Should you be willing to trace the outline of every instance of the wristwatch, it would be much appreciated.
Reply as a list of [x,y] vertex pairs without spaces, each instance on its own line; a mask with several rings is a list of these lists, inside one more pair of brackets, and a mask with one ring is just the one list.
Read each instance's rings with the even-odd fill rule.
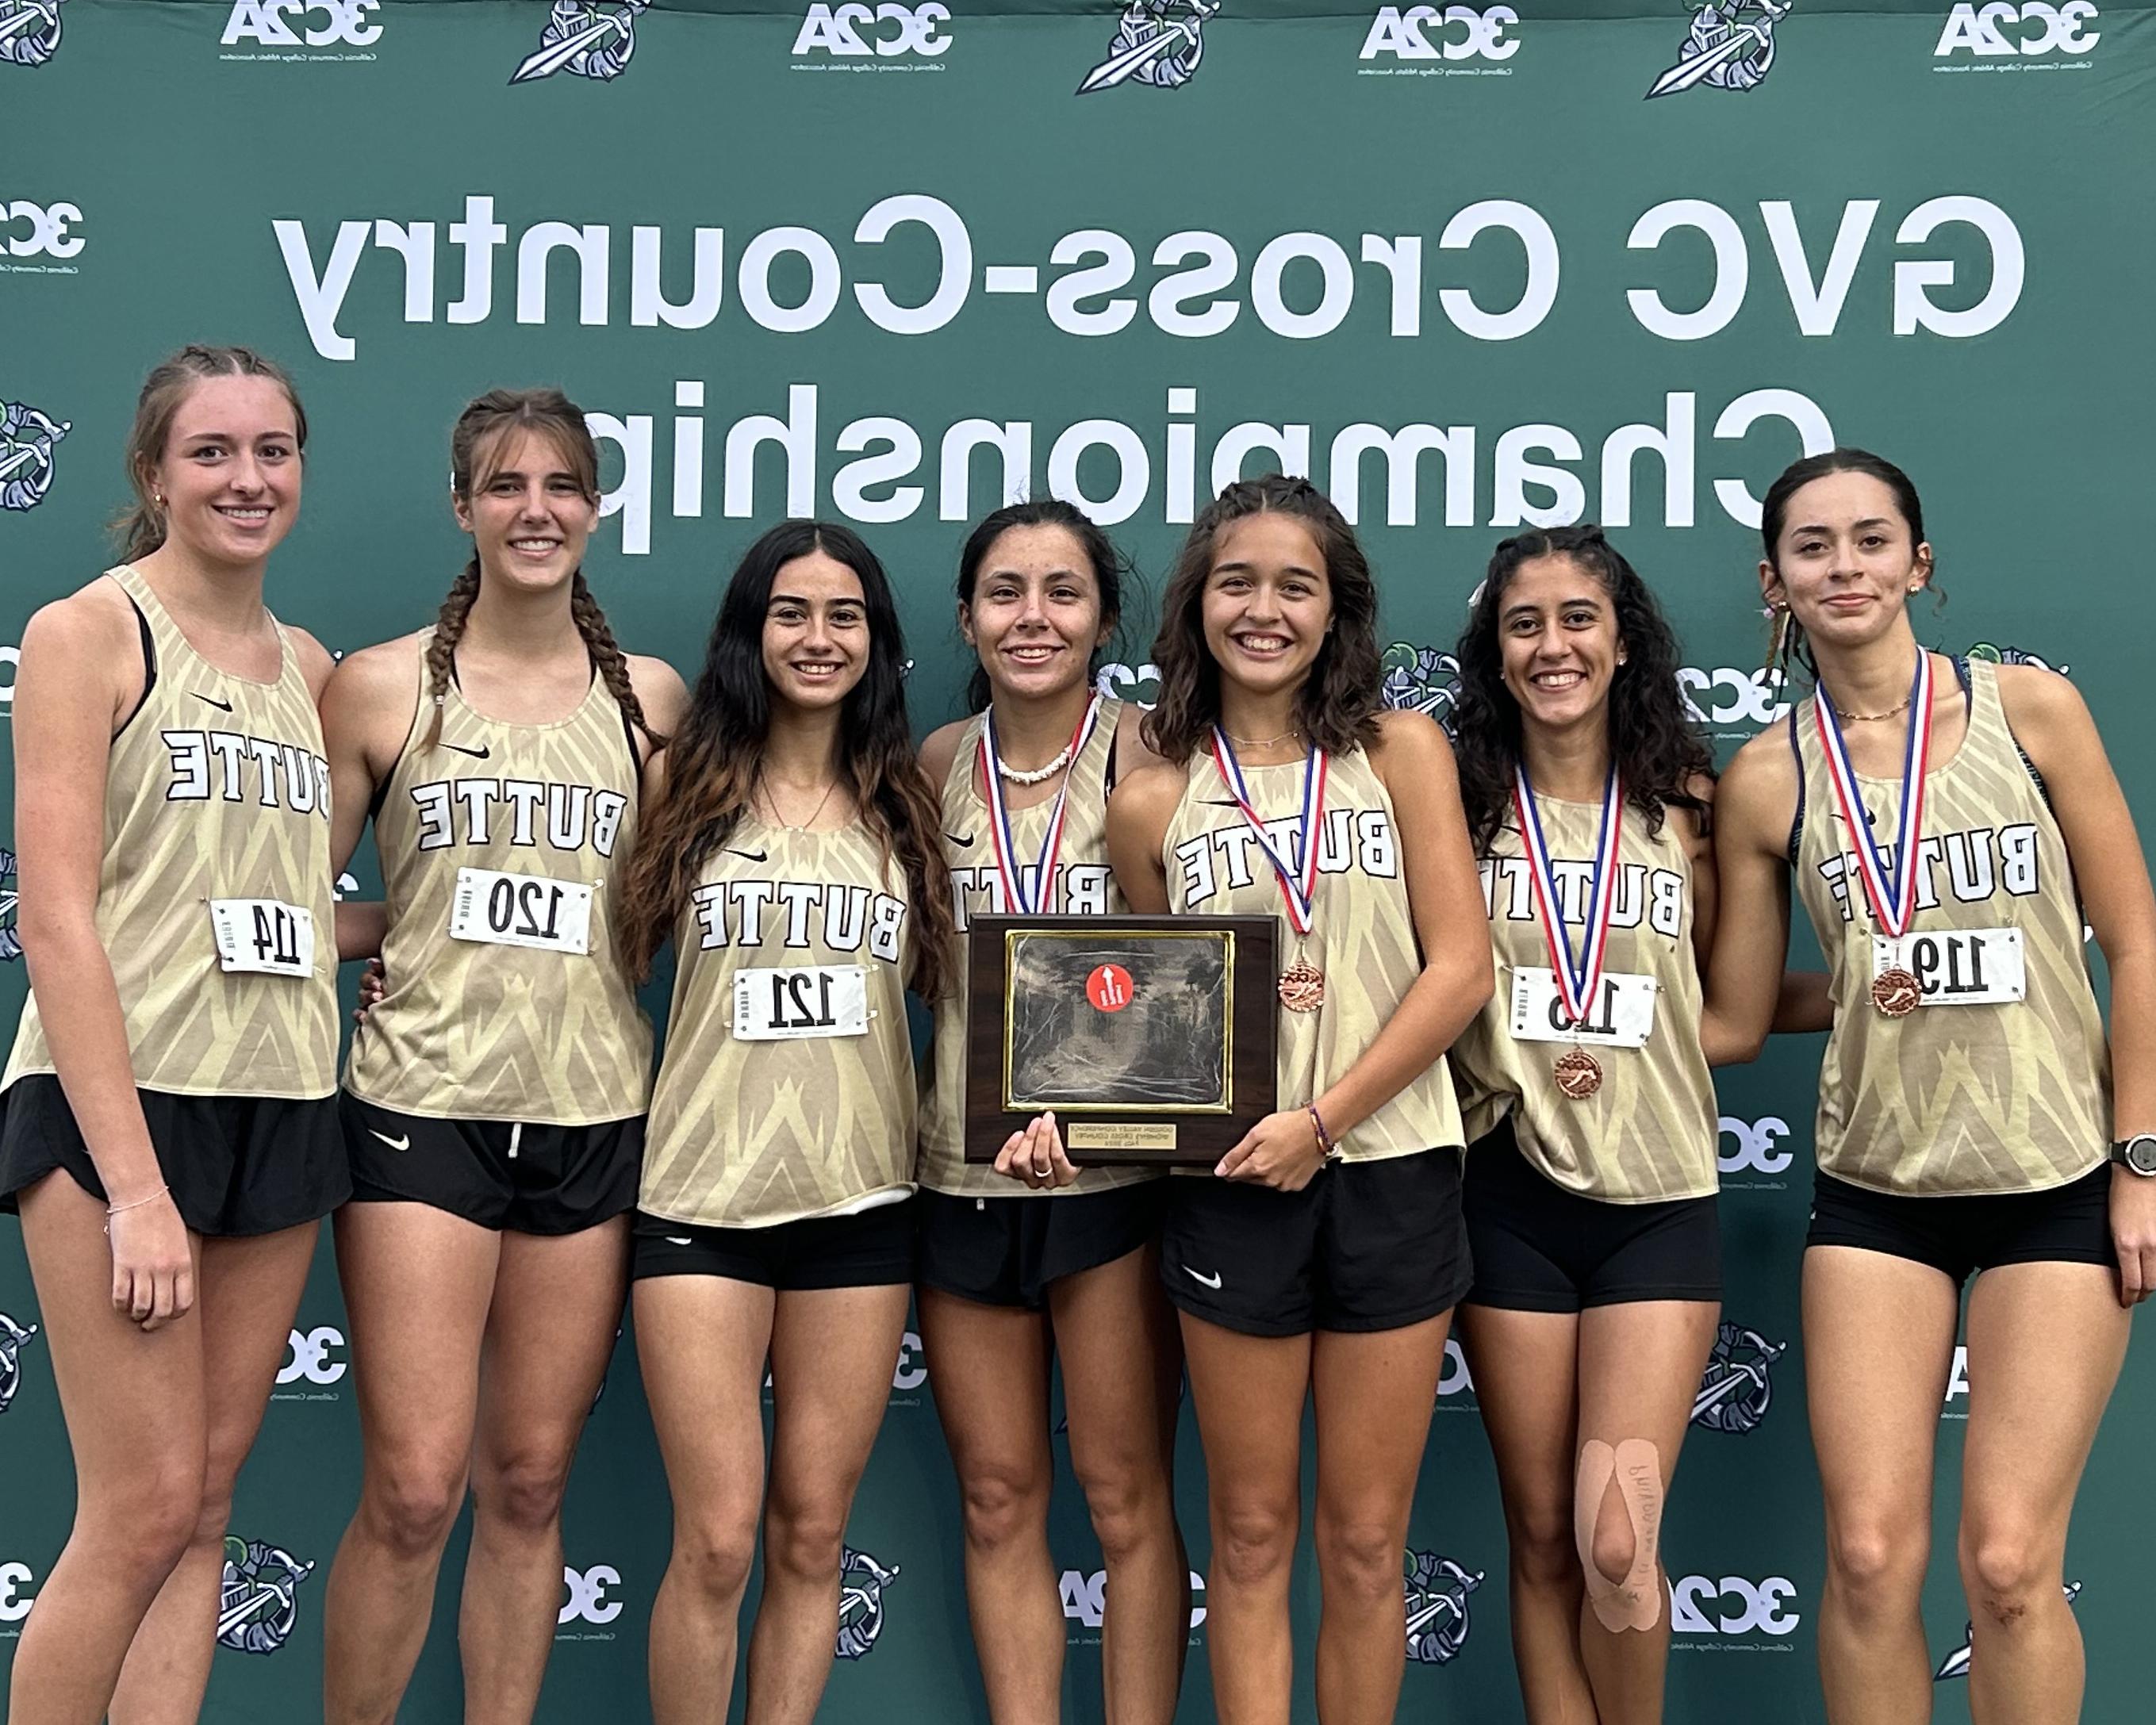
[[2113,1143],[2111,1147],[2110,1160],[2138,1176],[2156,1178],[2156,1134],[2141,1133]]

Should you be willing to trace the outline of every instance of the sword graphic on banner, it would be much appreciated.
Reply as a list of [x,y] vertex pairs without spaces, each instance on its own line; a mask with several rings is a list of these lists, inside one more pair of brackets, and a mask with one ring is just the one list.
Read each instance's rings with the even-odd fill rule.
[[508,82],[512,85],[549,76],[580,55],[617,33],[626,34],[629,26],[621,14],[609,14],[568,34],[559,41],[535,51],[521,62]]
[[[1687,90],[1726,62],[1741,58],[1756,48],[1768,47],[1771,40],[1769,30],[1754,23],[1734,25],[1731,36],[1687,59],[1682,59],[1660,75],[1647,91],[1646,100]],[[1767,14],[1769,25],[1786,16],[1792,7],[1768,4],[1760,8]]]
[[46,21],[44,14],[27,6],[0,23],[0,41],[4,41],[28,28]]
[[39,453],[35,448],[23,449],[3,460],[0,460],[0,481],[8,478],[18,469],[27,465],[38,457]]
[[1076,94],[1087,94],[1121,84],[1142,68],[1177,49],[1199,44],[1204,23],[1220,8],[1217,6],[1196,6],[1194,19],[1160,20],[1158,33],[1109,56],[1089,72],[1076,90]]

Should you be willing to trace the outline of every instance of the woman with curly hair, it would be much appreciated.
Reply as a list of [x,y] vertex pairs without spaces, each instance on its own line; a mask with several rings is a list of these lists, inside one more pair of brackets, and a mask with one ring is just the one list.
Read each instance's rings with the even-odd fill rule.
[[1529,1725],[1583,1719],[1637,1725],[1661,1720],[1669,1628],[1656,1543],[1664,1499],[1720,1313],[1716,1105],[1701,1041],[1702,976],[1714,926],[1710,756],[1683,714],[1673,634],[1639,574],[1595,526],[1533,529],[1499,544],[1460,642],[1456,738],[1463,802],[1481,875],[1500,986],[1452,1053],[1470,1142],[1465,1204],[1476,1278],[1460,1312],[1462,1337],[1496,1463],[1509,1537],[1513,1638]]
[[1213,1559],[1207,1589],[1214,1706],[1225,1725],[1285,1720],[1291,1687],[1289,1583],[1299,1519],[1302,1411],[1313,1400],[1317,1437],[1316,1543],[1322,1600],[1316,1661],[1319,1717],[1331,1725],[1393,1718],[1406,1645],[1401,1579],[1405,1534],[1452,1309],[1468,1282],[1460,1203],[1460,1127],[1444,1052],[1490,993],[1491,964],[1450,747],[1428,716],[1382,708],[1374,584],[1351,527],[1308,481],[1276,475],[1229,485],[1194,524],[1166,592],[1154,649],[1163,695],[1144,731],[1161,761],[1131,773],[1111,800],[1107,843],[1118,884],[1137,912],[1282,916],[1286,963],[1278,978],[1277,1106],[1205,1176],[1172,1180],[1161,1271],[1180,1318],[1208,1471]]
[[[904,644],[887,577],[868,547],[844,526],[788,521],[751,546],[724,593],[685,717],[654,764],[622,907],[624,945],[640,963],[670,934],[678,968],[649,1119],[632,1261],[639,1358],[673,1500],[674,1550],[652,1609],[649,1663],[653,1717],[659,1725],[716,1725],[726,1717],[736,1661],[738,1613],[763,1525],[763,1585],[747,1661],[747,1717],[763,1725],[808,1725],[829,1674],[845,1522],[888,1401],[913,1278],[916,1086],[904,993],[910,985],[932,1005],[947,992],[953,973],[952,908],[933,788],[916,762],[903,696]],[[767,1359],[774,1403],[767,1481],[762,1394]]]

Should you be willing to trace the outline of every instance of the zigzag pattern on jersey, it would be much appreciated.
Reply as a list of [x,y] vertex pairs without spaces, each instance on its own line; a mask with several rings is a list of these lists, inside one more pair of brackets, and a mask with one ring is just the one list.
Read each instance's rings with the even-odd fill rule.
[[[937,1008],[931,1070],[924,1086],[921,1138],[920,1183],[936,1191],[963,1196],[1054,1196],[1093,1192],[1160,1177],[1147,1168],[1093,1168],[1067,1186],[1038,1194],[983,1166],[965,1164],[963,1147],[968,976],[961,964],[958,993]],[[1048,908],[1057,914],[1125,914],[1129,909],[1106,868],[1106,778],[1122,702],[1104,701],[1099,723],[1085,751],[1068,770],[1065,824],[1058,860],[1060,886]],[[980,718],[968,723],[942,793],[942,816],[947,860],[952,871],[954,904],[962,938],[972,916],[1005,911],[989,835],[990,814],[976,786]],[[1055,803],[1053,798],[1009,813],[1014,842],[1025,866],[1037,862]],[[1068,871],[1072,865],[1095,871],[1081,902],[1071,901]]]
[[[1325,1000],[1316,1013],[1278,1012],[1277,1103],[1282,1108],[1301,1106],[1340,1077],[1367,1049],[1420,973],[1422,960],[1410,912],[1394,805],[1367,757],[1360,749],[1331,759],[1312,934],[1301,942],[1301,954],[1325,973]],[[1209,915],[1273,914],[1279,921],[1282,968],[1293,961],[1298,942],[1286,918],[1276,877],[1222,783],[1209,755],[1200,754],[1188,765],[1188,780],[1162,846],[1171,910]],[[1393,1099],[1337,1141],[1346,1160],[1376,1160],[1464,1142],[1447,1060],[1442,1055]],[[1300,762],[1243,768],[1254,804],[1268,823],[1294,820],[1300,814],[1304,768]]]
[[[125,564],[110,572],[148,624],[157,670],[145,701],[110,746],[105,798],[105,843],[95,920],[117,986],[136,1084],[166,1093],[318,1098],[334,1091],[337,1018],[328,782],[318,716],[295,650],[280,627],[283,665],[274,684],[227,675],[198,655],[139,572]],[[208,906],[210,898],[275,898],[311,911],[316,940],[314,973],[305,979],[221,969]],[[4,1080],[54,1070],[33,992],[25,1009]],[[244,743],[275,746],[268,768]]]
[[[1900,1020],[1883,1017],[1871,1004],[1872,918],[1847,845],[1807,700],[1794,721],[1804,767],[1805,807],[1797,868],[1797,888],[1830,964],[1836,1014],[1822,1065],[1816,1136],[1819,1165],[1832,1176],[1873,1190],[1925,1197],[2042,1190],[2079,1178],[2104,1161],[2110,1137],[2108,1050],[2087,970],[2079,904],[2064,839],[2014,742],[1989,663],[1972,660],[1969,726],[1958,752],[1928,774],[1924,817],[1926,849],[1913,931],[2018,927],[2023,934],[2027,998],[2017,1004],[1923,1007]],[[1859,785],[1876,832],[1890,833],[1898,806],[1899,781],[1866,779]],[[1942,673],[1938,701],[1958,699],[1958,685]],[[2009,891],[2031,870],[2035,891]]]
[[[665,1219],[710,1226],[765,1226],[830,1213],[868,1196],[911,1188],[916,1151],[916,1082],[903,990],[912,947],[906,914],[894,959],[876,956],[866,935],[855,950],[829,945],[821,908],[806,916],[806,944],[785,944],[788,911],[775,893],[762,906],[758,943],[741,945],[740,918],[721,908],[726,943],[706,947],[706,925],[694,902],[675,926],[676,975],[667,1043],[650,1108],[639,1208]],[[816,834],[744,819],[703,868],[698,891],[738,881],[872,892],[904,906],[907,888],[903,866],[860,825]],[[745,1042],[732,1035],[734,976],[738,968],[860,964],[867,971],[867,1034]]]
[[[1690,862],[1671,817],[1650,837],[1644,817],[1628,806],[1620,833],[1620,877],[1605,969],[1652,976],[1657,983],[1653,1030],[1644,1049],[1594,1046],[1604,1080],[1594,1096],[1574,1101],[1558,1091],[1552,1065],[1567,1044],[1514,1039],[1509,1029],[1514,970],[1549,968],[1548,944],[1523,872],[1508,865],[1524,855],[1516,823],[1507,821],[1481,866],[1498,973],[1494,997],[1464,1033],[1452,1055],[1471,1145],[1510,1113],[1520,1150],[1536,1170],[1561,1188],[1605,1202],[1648,1203],[1705,1196],[1717,1190],[1716,1109],[1709,1072],[1698,1040],[1702,992],[1691,945],[1693,919]],[[1601,805],[1541,797],[1537,803],[1576,952],[1584,925],[1585,891],[1563,886],[1568,864],[1584,870],[1594,854]]]
[[[635,836],[639,771],[619,706],[595,672],[583,702],[567,718],[547,725],[497,722],[473,709],[454,683],[445,695],[440,742],[424,744],[433,711],[424,693],[376,815],[375,831],[391,914],[382,954],[388,992],[355,1034],[346,1081],[355,1095],[389,1110],[420,1116],[578,1126],[640,1114],[649,1103],[653,1035],[613,937],[611,907]],[[449,929],[459,870],[466,866],[595,886],[586,955],[453,938]],[[520,844],[514,807],[498,791],[506,780],[544,785]],[[550,830],[557,814],[572,843],[557,846]],[[432,629],[418,634],[417,651],[422,666]]]

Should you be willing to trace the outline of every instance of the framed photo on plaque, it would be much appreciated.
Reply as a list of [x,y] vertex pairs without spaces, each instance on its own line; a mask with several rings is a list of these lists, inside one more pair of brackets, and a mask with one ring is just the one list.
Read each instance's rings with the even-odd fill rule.
[[1275,1107],[1279,924],[1273,916],[975,916],[969,927],[965,1144],[968,1162],[991,1163],[1009,1136],[1045,1110],[1055,1110],[1072,1161],[1085,1164],[1210,1165]]

